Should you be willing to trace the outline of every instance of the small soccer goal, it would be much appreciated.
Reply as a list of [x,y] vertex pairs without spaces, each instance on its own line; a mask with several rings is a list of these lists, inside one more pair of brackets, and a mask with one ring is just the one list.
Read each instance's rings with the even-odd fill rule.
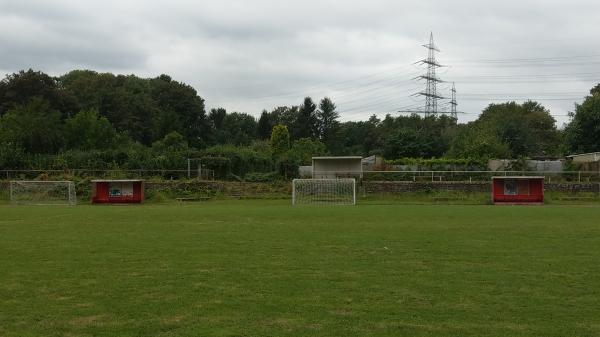
[[356,205],[356,183],[355,179],[294,179],[292,183],[292,205]]
[[10,199],[12,204],[19,205],[66,205],[73,206],[77,203],[74,183],[71,181],[10,181]]

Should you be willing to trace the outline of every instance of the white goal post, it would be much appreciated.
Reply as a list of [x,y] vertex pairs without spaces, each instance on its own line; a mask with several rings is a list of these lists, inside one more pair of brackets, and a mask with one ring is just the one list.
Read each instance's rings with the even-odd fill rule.
[[298,205],[302,204],[311,205],[356,205],[356,183],[355,179],[294,179],[292,183],[292,205]]
[[77,202],[75,188],[73,181],[10,181],[10,199],[13,204],[18,205],[67,205],[74,206]]

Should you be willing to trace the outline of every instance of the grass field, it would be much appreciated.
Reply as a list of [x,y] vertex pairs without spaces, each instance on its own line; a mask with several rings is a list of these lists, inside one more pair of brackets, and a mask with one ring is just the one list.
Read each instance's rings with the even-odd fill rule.
[[137,207],[84,206],[72,207],[0,207],[0,336],[485,336],[600,336],[600,207],[557,206],[519,207],[416,205],[364,205],[332,208],[292,207],[285,201],[219,201],[187,205],[148,205]]

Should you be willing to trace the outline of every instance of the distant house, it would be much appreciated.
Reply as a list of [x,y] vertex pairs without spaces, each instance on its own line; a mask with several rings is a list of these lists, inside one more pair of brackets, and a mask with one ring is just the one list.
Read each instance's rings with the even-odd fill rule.
[[363,171],[369,171],[380,170],[385,166],[385,162],[383,157],[374,155],[373,156],[367,157],[362,159]]
[[569,161],[576,165],[576,169],[584,171],[600,171],[600,152],[594,152],[590,153],[570,155],[565,158]]
[[[536,160],[530,159],[526,161],[528,170],[538,172],[547,172],[548,174],[552,173],[561,172],[563,169],[563,160],[552,159],[548,159]],[[489,159],[488,162],[488,169],[491,171],[510,171],[513,164],[518,161],[511,159]]]
[[596,162],[600,161],[600,152],[591,152],[593,153],[588,153],[571,155],[567,156],[567,160],[568,159],[575,163],[589,163]]

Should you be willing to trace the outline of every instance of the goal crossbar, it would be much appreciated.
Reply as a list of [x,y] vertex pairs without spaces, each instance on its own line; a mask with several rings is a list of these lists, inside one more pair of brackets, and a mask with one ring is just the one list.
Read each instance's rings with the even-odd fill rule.
[[344,179],[294,179],[292,183],[292,205],[356,205],[356,179],[346,178]]

